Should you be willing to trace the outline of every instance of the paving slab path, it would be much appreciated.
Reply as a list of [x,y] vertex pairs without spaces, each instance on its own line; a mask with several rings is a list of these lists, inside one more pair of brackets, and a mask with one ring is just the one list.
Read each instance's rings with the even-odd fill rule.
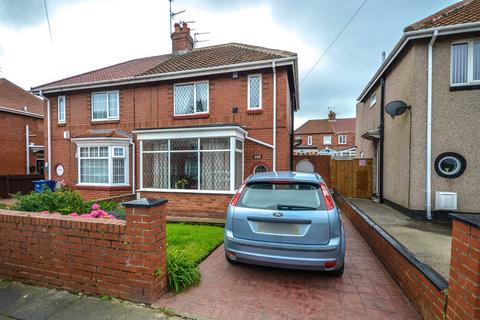
[[177,295],[169,294],[162,296],[152,307],[167,307],[182,313],[213,319],[332,319],[419,319],[419,316],[396,283],[350,222],[344,217],[344,223],[347,235],[347,253],[344,277],[339,278],[318,272],[286,270],[246,265],[230,265],[226,260],[221,246],[200,265],[202,280],[199,286]]

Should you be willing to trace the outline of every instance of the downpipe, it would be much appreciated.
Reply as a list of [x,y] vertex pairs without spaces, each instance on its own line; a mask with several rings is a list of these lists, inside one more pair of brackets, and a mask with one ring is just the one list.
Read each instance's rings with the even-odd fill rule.
[[39,90],[38,94],[37,95],[47,102],[47,163],[45,166],[46,169],[48,174],[48,180],[52,179],[51,167],[52,159],[51,153],[52,149],[51,142],[51,108],[50,99],[49,99],[42,94],[42,90]]
[[276,134],[277,124],[277,111],[276,94],[277,90],[276,81],[276,68],[275,61],[272,61],[273,77],[273,145],[273,154],[272,167],[273,171],[276,171],[276,140],[277,132]]

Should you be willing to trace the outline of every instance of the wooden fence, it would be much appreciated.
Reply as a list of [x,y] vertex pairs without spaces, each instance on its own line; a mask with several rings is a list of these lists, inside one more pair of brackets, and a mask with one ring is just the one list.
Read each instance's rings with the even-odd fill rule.
[[45,179],[43,175],[4,175],[0,177],[0,198],[9,198],[9,195],[13,193],[20,192],[23,194],[27,193],[33,190],[34,187],[33,182],[35,180]]
[[[321,175],[329,187],[341,193],[346,197],[365,198],[370,198],[373,193],[373,159],[350,159],[346,160],[338,159],[333,159],[329,156],[321,155],[294,155],[294,170],[300,171],[304,168],[308,169],[304,172],[315,172]],[[309,162],[309,166],[305,166],[301,165],[304,161]]]

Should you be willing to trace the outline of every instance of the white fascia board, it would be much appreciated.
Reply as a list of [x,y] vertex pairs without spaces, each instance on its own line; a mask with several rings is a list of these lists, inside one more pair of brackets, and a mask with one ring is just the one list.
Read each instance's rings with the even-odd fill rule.
[[39,114],[27,111],[16,109],[0,106],[0,112],[5,112],[22,115],[25,116],[37,118],[42,119],[45,117],[41,114]]
[[78,146],[110,146],[125,145],[129,145],[132,140],[127,138],[117,138],[99,137],[95,137],[93,138],[76,138],[70,139]]
[[480,22],[476,22],[472,23],[469,23],[425,29],[423,30],[418,30],[404,33],[391,52],[369,82],[357,99],[357,103],[364,100],[364,99],[367,94],[377,82],[386,70],[393,62],[410,40],[432,37],[436,29],[438,31],[438,36],[450,35],[455,34],[473,32],[480,31]]
[[123,78],[111,80],[92,82],[80,84],[45,87],[40,87],[30,90],[30,92],[35,92],[50,93],[60,92],[68,90],[77,90],[106,87],[154,82],[168,80],[204,76],[225,73],[235,72],[267,68],[271,68],[272,61],[275,61],[276,66],[283,66],[296,64],[297,56],[284,58],[267,60],[221,66],[191,70],[187,70],[171,72],[160,74],[149,75]]
[[244,141],[247,134],[247,131],[240,127],[236,126],[226,126],[224,127],[208,127],[174,128],[162,129],[140,130],[133,131],[137,136],[137,140],[157,140],[166,139],[199,138],[224,137],[236,137]]

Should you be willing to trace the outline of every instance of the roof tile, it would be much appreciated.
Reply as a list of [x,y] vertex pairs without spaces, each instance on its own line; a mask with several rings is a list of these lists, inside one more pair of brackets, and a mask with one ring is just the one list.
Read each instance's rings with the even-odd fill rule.
[[309,120],[295,131],[295,134],[311,134],[334,133],[340,133],[355,132],[355,126],[356,118],[341,118],[331,123],[328,119],[319,119]]
[[40,114],[44,114],[43,106],[43,102],[40,98],[36,97],[27,91],[16,85],[8,80],[4,78],[0,78],[0,106],[24,111],[25,106],[29,112]]

